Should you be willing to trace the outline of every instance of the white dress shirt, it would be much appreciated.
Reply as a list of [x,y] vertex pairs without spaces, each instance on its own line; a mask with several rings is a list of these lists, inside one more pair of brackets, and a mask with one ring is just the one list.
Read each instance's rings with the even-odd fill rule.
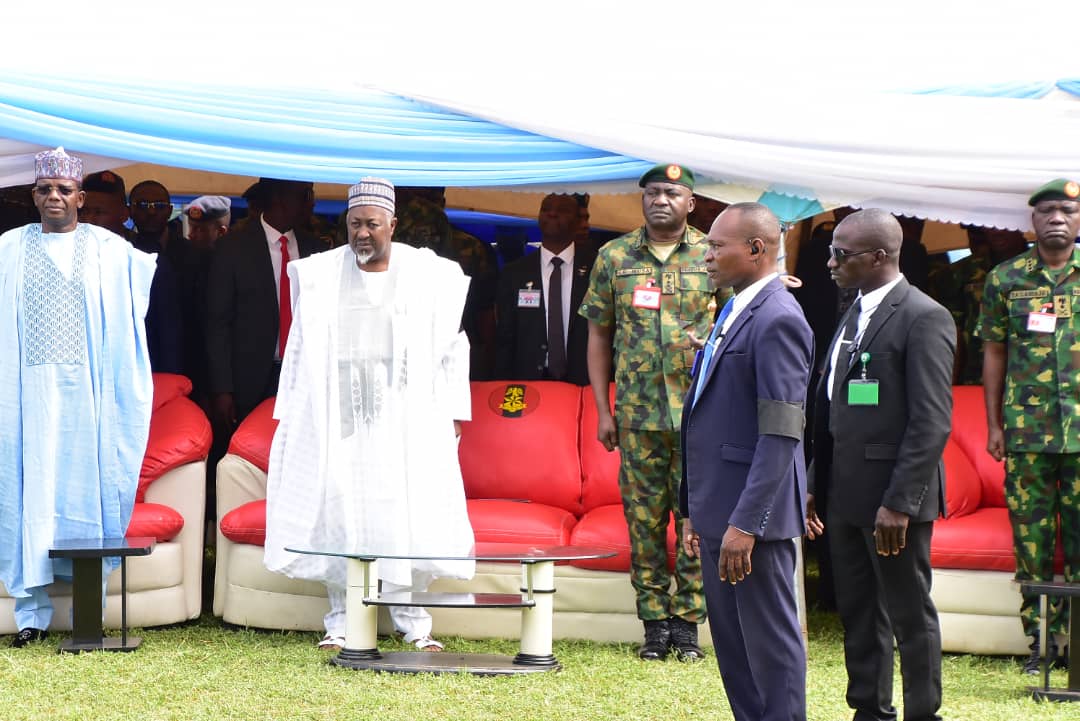
[[556,256],[563,260],[563,264],[560,269],[562,282],[562,308],[564,349],[566,347],[571,306],[571,292],[573,273],[573,266],[575,247],[574,243],[570,243],[564,250],[556,254],[541,246],[539,251],[540,255],[541,280],[544,303],[545,320],[547,316],[547,303],[549,295],[550,275],[553,269],[552,260]]
[[767,276],[751,284],[735,295],[732,305],[732,309],[721,328],[718,334],[720,337],[726,335],[735,320],[744,309],[749,306],[756,296],[764,287],[767,283],[778,276],[778,273],[772,273]]
[[[903,274],[898,274],[897,278],[879,288],[864,295],[860,293],[857,299],[861,305],[854,342],[857,346],[868,326],[874,312],[888,294],[903,278]],[[838,337],[833,347],[830,358],[830,370],[826,390],[828,399],[832,400],[832,390],[835,377],[835,370],[841,346],[848,345],[842,337]]]
[[[275,297],[280,305],[281,290],[280,284],[282,261],[280,238],[284,235],[287,239],[287,244],[290,261],[299,258],[299,252],[295,234],[292,230],[282,233],[270,225],[262,214],[260,221],[266,235],[270,257],[272,262],[275,287]],[[275,345],[274,359],[279,360],[280,337]]]

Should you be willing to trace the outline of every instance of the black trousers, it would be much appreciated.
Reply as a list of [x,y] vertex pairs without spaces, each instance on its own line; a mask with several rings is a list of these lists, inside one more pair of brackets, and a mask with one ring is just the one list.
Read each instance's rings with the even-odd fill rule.
[[855,721],[891,721],[897,714],[892,702],[894,655],[893,639],[900,654],[903,689],[904,717],[905,721],[936,721],[941,703],[941,634],[936,609],[930,597],[931,580],[930,547],[933,523],[911,523],[908,528],[905,547],[898,556],[877,556],[873,529],[853,526],[837,520],[829,520],[828,527],[838,610],[844,629],[845,662],[848,676],[847,702],[856,712]]

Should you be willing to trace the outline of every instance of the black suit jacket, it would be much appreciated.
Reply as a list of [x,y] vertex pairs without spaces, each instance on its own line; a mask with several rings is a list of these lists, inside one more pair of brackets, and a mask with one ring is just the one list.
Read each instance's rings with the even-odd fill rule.
[[[544,378],[547,341],[546,299],[542,297],[539,308],[518,308],[518,292],[528,287],[543,292],[540,263],[541,253],[537,251],[505,265],[500,275],[496,300],[496,378],[510,380],[538,380]],[[594,258],[577,250],[575,254],[570,295],[570,315],[567,336],[567,381],[582,386],[589,384],[586,357],[588,322],[577,313],[588,287],[589,277]]]
[[[812,469],[807,480],[821,511],[855,526],[872,528],[879,505],[907,514],[913,523],[931,521],[945,512],[943,452],[951,427],[952,397],[951,379],[955,342],[955,326],[948,311],[903,279],[889,292],[873,314],[857,350],[871,354],[866,377],[879,380],[879,406],[852,406],[847,403],[847,381],[861,376],[861,363],[847,364],[847,349],[841,349],[831,403],[827,397],[828,359],[817,387]],[[837,339],[836,334],[824,352],[828,358]],[[847,321],[847,313],[840,323],[839,335]]]
[[[255,220],[239,230],[231,232],[217,241],[207,280],[207,351],[209,392],[214,393],[232,392],[239,420],[264,398],[274,372],[274,358],[279,329],[278,296],[266,235],[260,222]],[[311,234],[301,230],[295,230],[300,258],[325,249],[324,245]]]

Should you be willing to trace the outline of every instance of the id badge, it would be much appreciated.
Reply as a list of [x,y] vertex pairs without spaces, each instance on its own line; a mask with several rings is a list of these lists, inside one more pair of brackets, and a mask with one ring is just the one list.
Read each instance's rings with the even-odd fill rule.
[[652,285],[638,286],[634,288],[632,299],[632,306],[636,308],[655,310],[659,310],[661,306],[661,289]]
[[541,304],[541,291],[537,290],[521,289],[518,293],[518,298],[517,307],[522,308],[539,308]]
[[1056,328],[1056,322],[1057,318],[1054,313],[1040,312],[1032,312],[1028,314],[1027,330],[1039,333],[1054,333]]
[[855,379],[848,382],[848,397],[847,401],[849,406],[875,406],[879,405],[879,383],[877,379]]

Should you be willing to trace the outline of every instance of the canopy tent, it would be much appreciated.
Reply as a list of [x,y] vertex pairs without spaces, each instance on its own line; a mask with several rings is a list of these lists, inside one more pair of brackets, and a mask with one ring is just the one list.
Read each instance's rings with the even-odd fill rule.
[[[944,8],[919,0],[899,10],[845,1],[810,10],[792,2],[731,9],[690,3],[685,14],[642,14],[643,2],[550,3],[513,7],[526,18],[507,18],[504,3],[341,9],[339,5],[312,0],[301,10],[312,18],[331,8],[337,22],[307,22],[294,4],[265,3],[254,19],[246,9],[193,0],[183,17],[196,17],[201,42],[174,48],[162,41],[170,16],[130,0],[118,0],[107,18],[74,4],[57,12],[101,47],[127,47],[131,61],[121,71],[114,52],[84,53],[76,63],[41,63],[39,21],[30,8],[8,8],[0,83],[0,185],[28,180],[28,156],[39,147],[61,144],[88,157],[90,169],[144,163],[238,175],[273,175],[347,184],[368,173],[385,173],[397,182],[524,191],[573,190],[608,193],[636,192],[636,177],[653,162],[682,162],[700,172],[703,192],[723,200],[762,199],[789,222],[835,205],[876,206],[921,217],[1025,228],[1027,192],[1051,177],[1080,174],[1080,104],[1069,100],[1080,84],[1080,65],[1070,48],[1050,46],[1020,4],[956,2]],[[1055,11],[1054,25],[1069,28],[1072,5]],[[799,39],[819,37],[831,42],[810,46]],[[242,80],[222,70],[242,68]],[[602,27],[613,41],[596,39]]]

